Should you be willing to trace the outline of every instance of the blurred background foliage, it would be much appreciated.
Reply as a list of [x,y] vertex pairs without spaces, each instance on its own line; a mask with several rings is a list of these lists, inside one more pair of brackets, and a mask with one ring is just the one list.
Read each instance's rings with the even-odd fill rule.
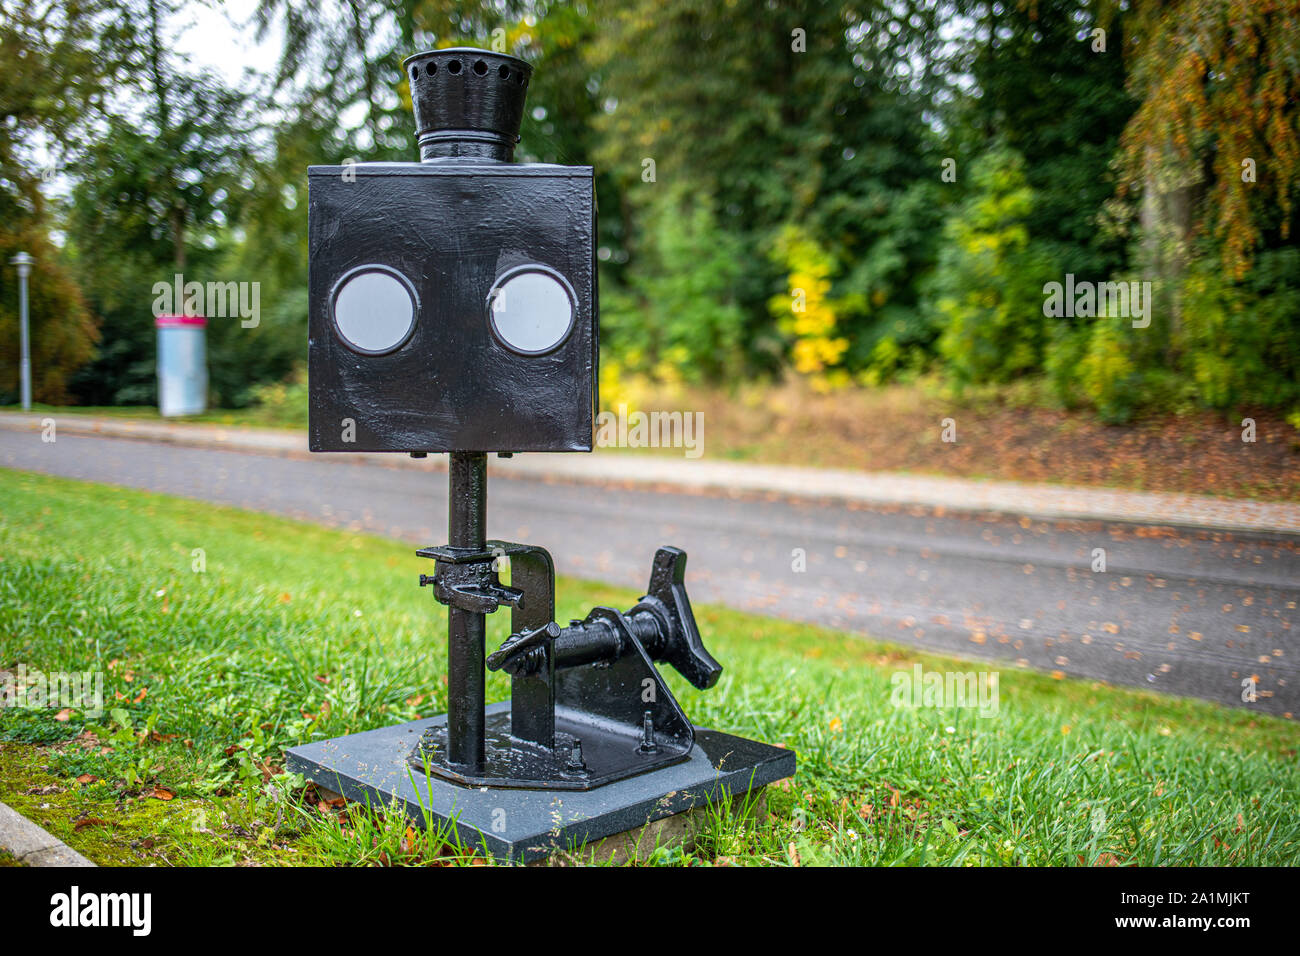
[[[1053,401],[1120,422],[1147,408],[1300,408],[1300,255],[1295,240],[1300,159],[1300,0],[877,0],[873,2],[607,0],[597,3],[418,0],[259,0],[255,23],[284,40],[280,56],[235,87],[173,54],[180,0],[2,0],[0,21],[0,256],[27,249],[39,260],[32,286],[37,401],[143,405],[154,401],[153,284],[173,277],[261,283],[261,323],[249,330],[233,318],[208,324],[214,405],[300,402],[306,335],[306,167],[313,163],[410,159],[416,154],[402,57],[423,48],[466,44],[504,49],[536,64],[518,159],[597,166],[604,400],[610,406],[640,383],[736,384],[800,379],[822,392],[935,376],[957,389],[1032,378]],[[1151,281],[1156,293],[1150,329],[1120,317],[1045,317],[1043,285],[1072,274],[1076,281]],[[16,278],[0,268],[0,402],[17,395]]]

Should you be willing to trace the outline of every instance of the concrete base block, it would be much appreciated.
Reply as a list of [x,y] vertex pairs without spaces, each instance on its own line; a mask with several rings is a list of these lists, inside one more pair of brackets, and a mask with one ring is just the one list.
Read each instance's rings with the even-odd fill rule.
[[[582,849],[585,858],[608,837],[616,842],[606,853],[638,851],[661,837],[685,836],[707,807],[742,798],[794,773],[796,756],[793,751],[697,727],[695,747],[686,761],[586,791],[569,791],[467,787],[413,769],[405,759],[425,729],[446,721],[442,716],[304,745],[286,751],[286,768],[348,799],[391,812],[402,812],[417,826],[453,827],[462,843],[503,860],[527,863]],[[509,710],[508,701],[488,706],[488,714]],[[644,829],[663,820],[658,831]]]

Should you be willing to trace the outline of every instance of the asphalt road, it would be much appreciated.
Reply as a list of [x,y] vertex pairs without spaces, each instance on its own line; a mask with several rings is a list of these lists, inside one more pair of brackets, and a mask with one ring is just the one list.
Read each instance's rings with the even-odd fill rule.
[[[1154,528],[1122,523],[1065,521],[703,495],[515,479],[496,474],[489,485],[489,537],[543,545],[554,554],[558,573],[641,588],[656,546],[681,546],[691,555],[687,580],[693,600],[794,619],[956,655],[1200,697],[1277,714],[1300,712],[1300,652],[1291,623],[1300,619],[1300,537]],[[48,445],[34,432],[0,431],[0,465],[181,495],[429,544],[445,541],[446,473],[349,461],[342,456],[292,458],[64,434]],[[1244,703],[1242,680],[1257,678],[1257,700]],[[1105,572],[1092,570],[1098,548],[1104,549]]]

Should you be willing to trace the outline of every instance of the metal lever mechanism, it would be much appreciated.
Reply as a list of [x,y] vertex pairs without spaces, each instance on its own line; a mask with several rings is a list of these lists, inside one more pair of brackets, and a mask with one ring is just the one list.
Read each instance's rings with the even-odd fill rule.
[[674,547],[660,547],[655,557],[647,592],[635,607],[621,615],[623,628],[612,624],[604,612],[560,629],[555,624],[511,635],[487,660],[489,670],[503,670],[516,677],[533,675],[547,667],[549,656],[557,670],[614,660],[629,652],[625,635],[630,634],[652,661],[669,663],[698,689],[707,689],[715,685],[723,669],[703,645],[685,588],[686,552]]
[[[469,784],[535,788],[585,789],[687,759],[694,745],[694,730],[653,662],[669,663],[698,689],[715,685],[723,669],[703,645],[685,588],[686,552],[674,547],[661,547],[655,555],[646,594],[626,613],[602,606],[563,628],[554,622],[554,575],[550,557],[543,549],[490,541],[484,550],[426,549],[420,554],[438,559],[437,574],[430,580],[439,602],[488,614],[501,605],[511,606],[513,633],[484,661],[488,670],[507,672],[512,679],[510,716],[488,719],[485,768],[480,773],[449,760],[447,728],[435,727],[426,732],[410,757],[410,765]],[[491,554],[510,557],[511,585],[500,584]]]

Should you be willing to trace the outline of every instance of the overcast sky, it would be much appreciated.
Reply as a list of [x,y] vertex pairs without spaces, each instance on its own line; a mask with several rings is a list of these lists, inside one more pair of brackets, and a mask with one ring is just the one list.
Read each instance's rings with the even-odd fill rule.
[[278,60],[281,40],[280,33],[274,26],[261,44],[256,43],[252,16],[258,0],[215,0],[211,4],[190,0],[184,7],[176,25],[182,32],[176,45],[176,52],[197,66],[201,65],[219,71],[234,88],[243,88],[241,81],[246,68],[268,73]]

